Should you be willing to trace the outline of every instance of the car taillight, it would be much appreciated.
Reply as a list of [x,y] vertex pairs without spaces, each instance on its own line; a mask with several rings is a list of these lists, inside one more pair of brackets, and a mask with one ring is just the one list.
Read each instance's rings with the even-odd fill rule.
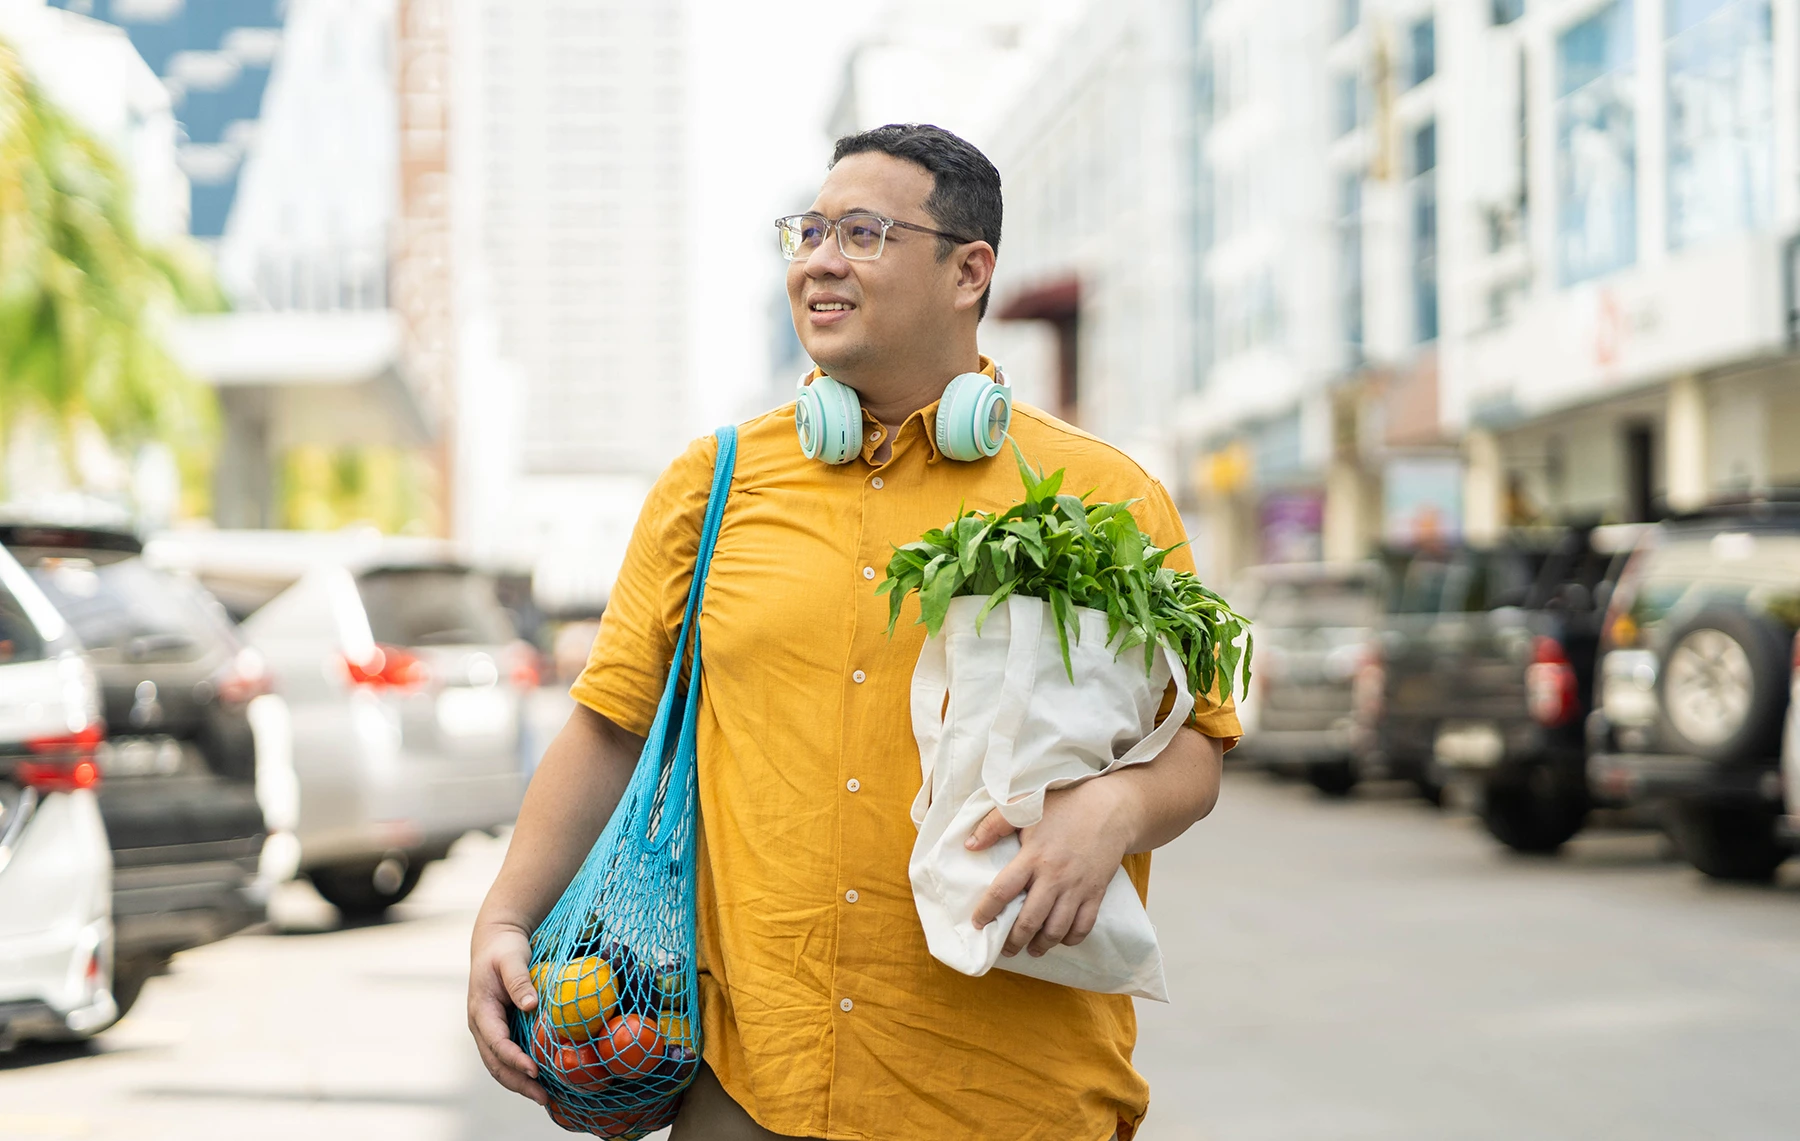
[[353,686],[379,690],[410,691],[422,688],[430,679],[430,669],[422,659],[407,650],[392,646],[377,644],[370,655],[359,662],[344,657],[343,662],[348,679]]
[[32,738],[26,741],[27,749],[38,759],[18,761],[12,773],[20,783],[43,792],[72,791],[93,788],[100,782],[100,771],[94,758],[98,747],[105,737],[104,727],[98,721],[76,732]]
[[1526,684],[1528,708],[1533,720],[1543,727],[1553,728],[1568,724],[1579,712],[1579,694],[1575,671],[1559,641],[1549,636],[1539,636],[1534,643],[1533,663],[1526,668]]
[[245,647],[213,679],[214,689],[222,703],[230,705],[242,705],[259,696],[272,692],[272,680],[262,657],[256,650]]
[[527,642],[515,642],[509,647],[506,655],[508,676],[511,684],[515,689],[526,690],[535,689],[543,682],[536,649]]

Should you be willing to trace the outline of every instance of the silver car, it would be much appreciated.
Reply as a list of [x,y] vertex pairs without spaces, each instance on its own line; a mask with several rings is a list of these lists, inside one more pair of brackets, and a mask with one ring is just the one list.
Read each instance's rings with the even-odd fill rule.
[[456,559],[448,543],[359,533],[242,531],[168,534],[149,543],[147,558],[197,575],[240,621],[242,636],[262,653],[291,712],[293,768],[299,780],[298,866],[324,897],[349,916],[375,916],[410,893],[425,866],[469,830],[498,828],[515,818],[524,787],[522,716],[525,695],[537,684],[535,654],[518,639],[489,576]]

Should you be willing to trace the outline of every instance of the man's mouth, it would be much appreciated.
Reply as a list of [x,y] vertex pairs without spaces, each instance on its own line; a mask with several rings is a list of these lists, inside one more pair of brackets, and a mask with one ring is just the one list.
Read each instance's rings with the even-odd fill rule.
[[835,302],[815,301],[808,306],[814,312],[825,312],[848,311],[853,309],[855,305],[845,302]]

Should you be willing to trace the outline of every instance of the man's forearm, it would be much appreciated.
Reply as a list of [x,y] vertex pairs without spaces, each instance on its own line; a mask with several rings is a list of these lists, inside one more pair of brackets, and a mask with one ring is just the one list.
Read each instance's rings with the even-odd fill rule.
[[524,798],[505,861],[482,906],[475,926],[497,923],[516,925],[528,933],[545,917],[575,873],[617,806],[637,761],[644,741],[579,705],[547,749]]
[[1127,853],[1148,852],[1171,841],[1210,812],[1218,800],[1224,743],[1184,726],[1161,754],[1147,763],[1126,767],[1104,778],[1125,801],[1131,836]]

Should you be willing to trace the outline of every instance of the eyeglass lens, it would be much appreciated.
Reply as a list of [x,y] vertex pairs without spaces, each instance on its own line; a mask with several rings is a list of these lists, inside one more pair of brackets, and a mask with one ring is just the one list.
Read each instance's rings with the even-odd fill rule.
[[[879,257],[884,246],[886,226],[883,219],[874,214],[848,214],[836,222],[838,243],[844,256],[853,259],[869,260]],[[819,247],[832,226],[829,221],[816,215],[800,215],[783,219],[779,228],[783,253],[790,260]]]

